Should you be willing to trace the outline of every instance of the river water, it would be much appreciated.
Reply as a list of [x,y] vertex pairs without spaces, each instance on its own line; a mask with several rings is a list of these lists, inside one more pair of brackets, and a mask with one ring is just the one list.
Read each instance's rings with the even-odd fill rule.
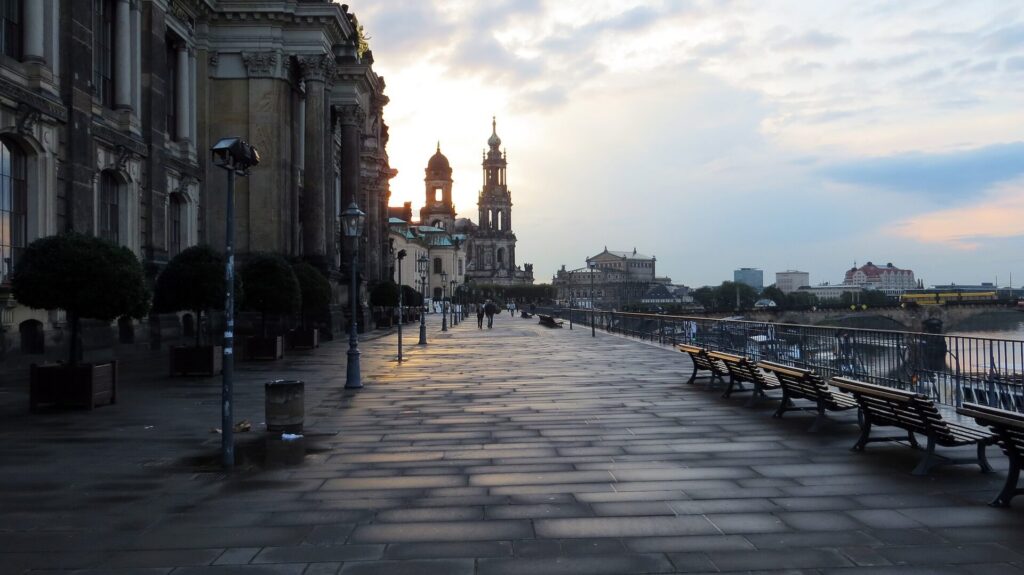
[[948,332],[951,335],[955,335],[1024,341],[1024,313],[1020,312],[1016,314],[985,315],[969,321]]

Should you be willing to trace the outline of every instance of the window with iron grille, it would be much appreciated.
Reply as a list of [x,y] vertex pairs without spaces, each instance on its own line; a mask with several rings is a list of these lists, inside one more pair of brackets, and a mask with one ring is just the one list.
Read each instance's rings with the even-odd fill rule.
[[112,108],[114,103],[113,84],[113,60],[114,36],[115,0],[93,0],[93,78],[95,95],[103,106]]
[[4,55],[19,60],[23,57],[23,0],[0,0],[0,49]]
[[185,204],[179,194],[175,194],[171,196],[169,204],[169,238],[168,253],[169,257],[173,257],[182,251],[182,217],[185,206]]
[[119,229],[120,208],[119,203],[119,184],[112,173],[105,171],[100,175],[99,236],[120,246]]
[[0,139],[0,283],[6,282],[27,243],[27,193],[26,158],[23,152],[14,145]]
[[166,129],[168,140],[172,141],[177,140],[177,120],[178,116],[177,87],[178,80],[177,75],[177,56],[176,42],[172,37],[168,36],[166,43],[166,78],[165,91],[166,119]]

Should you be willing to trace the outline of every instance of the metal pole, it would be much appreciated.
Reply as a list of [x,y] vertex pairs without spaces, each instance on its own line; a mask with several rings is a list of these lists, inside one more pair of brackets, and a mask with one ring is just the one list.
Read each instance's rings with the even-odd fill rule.
[[358,237],[353,237],[352,261],[350,269],[350,298],[351,318],[349,342],[349,348],[347,354],[346,389],[357,389],[362,388],[360,368],[360,352],[358,348],[357,325],[357,310],[358,300],[357,293]]
[[234,191],[235,171],[231,166],[228,171],[226,212],[225,269],[226,296],[225,307],[225,326],[222,357],[222,464],[224,468],[232,469],[234,462],[233,421],[233,376],[234,282],[234,260],[233,247],[234,225]]
[[402,261],[401,257],[398,261],[398,272],[399,294],[399,314],[398,337],[398,362],[403,362],[403,335],[404,313],[404,291],[402,281]]
[[591,319],[592,337],[596,338],[595,315],[595,303],[594,299],[595,295],[594,290],[594,274],[596,268],[592,268],[590,276],[591,276],[591,292],[590,296],[591,304]]
[[444,332],[448,331],[447,324],[447,303],[445,299],[446,290],[447,286],[444,278],[442,278],[442,327],[441,331]]
[[426,308],[425,303],[426,281],[426,277],[421,275],[421,294],[422,298],[420,318],[419,345],[427,345],[425,319],[425,314]]

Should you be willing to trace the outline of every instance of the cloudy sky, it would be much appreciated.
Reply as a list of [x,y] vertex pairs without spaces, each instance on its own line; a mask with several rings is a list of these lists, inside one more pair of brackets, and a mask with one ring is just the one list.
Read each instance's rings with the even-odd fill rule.
[[578,267],[605,247],[656,255],[659,274],[692,286],[721,283],[737,267],[760,267],[770,284],[776,270],[810,271],[812,283],[840,281],[845,268],[870,261],[910,268],[927,283],[996,281],[1024,285],[1024,5],[1020,0],[789,1],[785,0],[433,0],[349,1],[369,36],[377,70],[387,80],[390,163],[401,172],[392,182],[392,204],[424,202],[423,170],[438,141],[454,168],[454,197],[459,214],[476,219],[476,195],[481,185],[480,161],[493,114],[508,154],[518,260],[534,263],[537,281],[548,281],[558,266]]

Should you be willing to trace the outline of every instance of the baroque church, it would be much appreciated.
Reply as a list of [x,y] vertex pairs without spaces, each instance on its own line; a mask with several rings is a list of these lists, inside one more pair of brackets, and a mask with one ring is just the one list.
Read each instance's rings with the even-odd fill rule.
[[516,264],[516,236],[512,229],[512,201],[506,178],[507,152],[501,149],[502,142],[496,131],[496,120],[492,118],[492,133],[487,141],[488,149],[482,156],[483,185],[478,195],[478,224],[467,218],[458,218],[452,198],[452,170],[448,159],[438,147],[425,168],[425,200],[417,223],[412,222],[411,202],[400,208],[391,208],[390,222],[395,249],[406,249],[409,254],[402,270],[403,283],[412,284],[415,279],[415,260],[425,255],[430,261],[426,293],[438,300],[451,290],[467,284],[507,286],[533,284],[533,264]]

